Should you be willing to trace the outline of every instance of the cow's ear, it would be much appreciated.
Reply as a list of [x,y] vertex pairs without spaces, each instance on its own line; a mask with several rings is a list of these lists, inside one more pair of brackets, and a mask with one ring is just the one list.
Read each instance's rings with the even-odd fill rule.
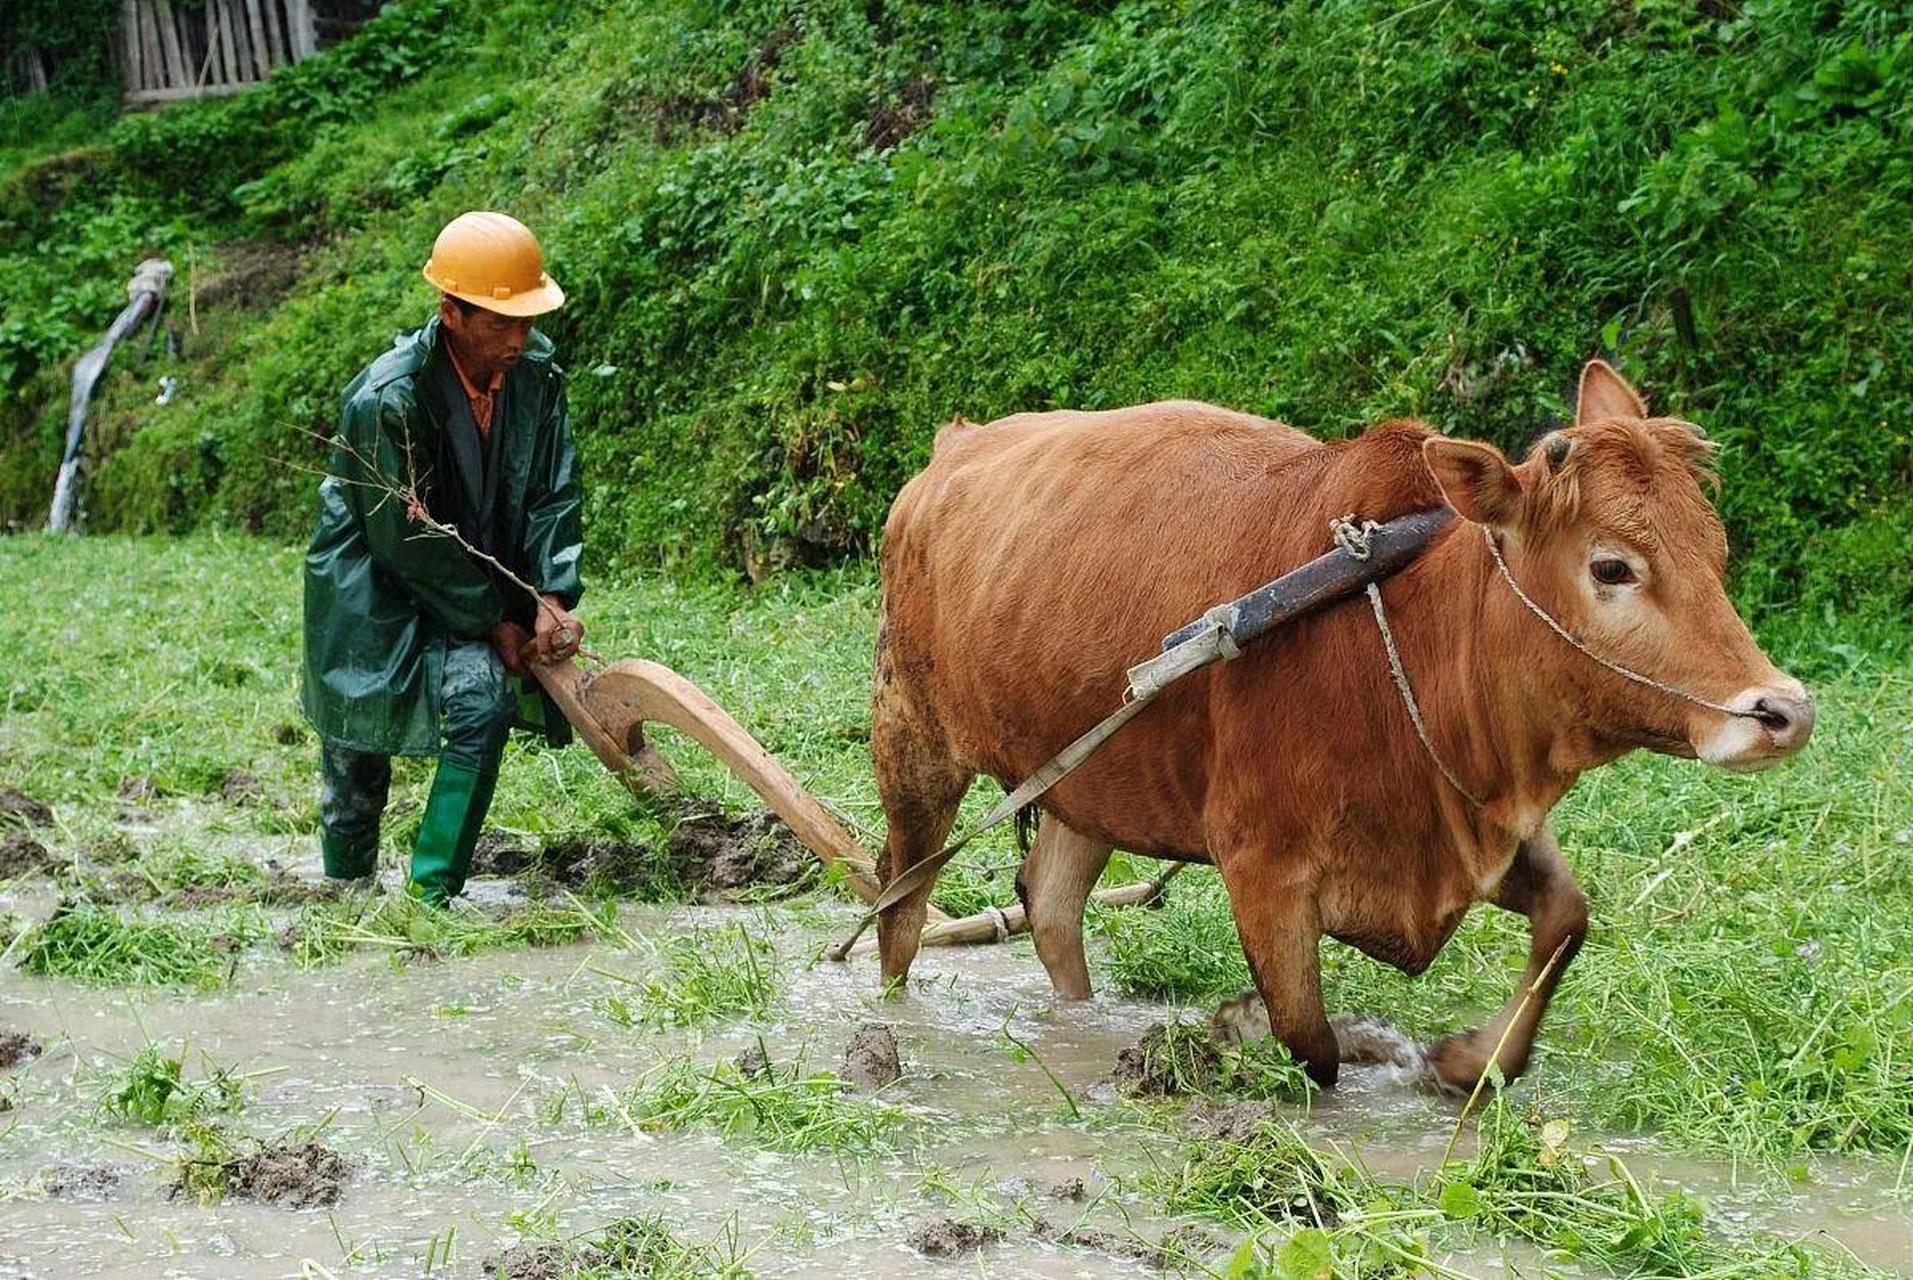
[[1648,416],[1647,406],[1641,396],[1625,378],[1606,362],[1595,358],[1585,365],[1580,378],[1576,411],[1576,424],[1625,418],[1642,419]]
[[1521,510],[1522,490],[1519,478],[1503,454],[1491,445],[1433,435],[1423,442],[1424,461],[1448,504],[1465,519],[1489,526],[1512,525]]

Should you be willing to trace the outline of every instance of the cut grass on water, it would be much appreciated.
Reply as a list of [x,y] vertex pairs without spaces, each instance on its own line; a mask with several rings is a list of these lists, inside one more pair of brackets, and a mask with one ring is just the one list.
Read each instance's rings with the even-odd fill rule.
[[518,946],[557,946],[592,937],[610,937],[616,930],[614,904],[530,905],[493,917],[459,903],[447,909],[433,908],[408,892],[398,891],[367,898],[318,905],[305,910],[284,935],[284,942],[302,966],[330,963],[358,950],[384,951],[397,960],[429,959]]
[[783,1064],[765,1062],[760,1070],[746,1071],[730,1061],[704,1068],[684,1058],[669,1059],[593,1113],[594,1120],[625,1123],[641,1131],[709,1129],[730,1137],[743,1138],[770,1149],[794,1153],[825,1152],[865,1156],[891,1150],[903,1112],[893,1106],[851,1095],[848,1084],[831,1072],[807,1072],[800,1061]]
[[66,978],[96,986],[151,984],[213,989],[226,984],[237,961],[236,953],[265,935],[263,920],[254,912],[227,912],[219,925],[200,921],[130,916],[83,900],[64,904],[19,941],[20,967],[28,973]]
[[659,948],[660,974],[637,981],[600,969],[599,974],[638,986],[636,1009],[621,997],[607,997],[606,1012],[621,1026],[643,1025],[653,1029],[698,1024],[724,1018],[743,1017],[757,1022],[769,1016],[777,1001],[774,948],[768,941],[752,935],[742,924],[734,924],[718,929],[700,929],[690,935],[670,939]]
[[518,1245],[509,1253],[513,1266],[500,1259],[485,1272],[488,1277],[519,1277],[531,1274],[570,1277],[574,1280],[615,1280],[622,1277],[644,1277],[650,1280],[749,1280],[756,1274],[746,1266],[747,1252],[740,1247],[737,1223],[734,1218],[715,1241],[690,1243],[681,1238],[661,1215],[648,1215],[616,1219],[593,1231],[563,1242]]
[[107,1075],[100,1089],[99,1104],[102,1114],[116,1121],[171,1129],[215,1115],[235,1112],[243,1106],[246,1086],[251,1077],[207,1061],[203,1077],[188,1081],[184,1071],[184,1050],[176,1057],[168,1054],[150,1040],[127,1062]]

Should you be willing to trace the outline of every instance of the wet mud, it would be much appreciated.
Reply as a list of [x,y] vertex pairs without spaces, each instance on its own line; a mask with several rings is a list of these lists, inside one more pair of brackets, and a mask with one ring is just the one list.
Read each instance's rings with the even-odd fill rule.
[[502,832],[484,832],[474,852],[472,875],[521,879],[534,891],[598,889],[627,893],[653,886],[661,874],[683,889],[695,901],[711,905],[730,901],[738,891],[789,888],[805,883],[814,873],[815,859],[775,815],[765,811],[738,817],[684,804],[663,847],[601,838],[557,840],[535,849]]
[[62,865],[48,849],[23,828],[15,826],[0,828],[0,880],[14,879]]
[[225,1163],[224,1194],[232,1199],[291,1209],[304,1209],[336,1206],[343,1198],[351,1164],[340,1154],[316,1142],[274,1144],[252,1154]]
[[15,1068],[39,1056],[44,1051],[41,1043],[30,1034],[15,1030],[0,1030],[0,1069],[10,1069]]
[[1002,1241],[1007,1233],[993,1225],[950,1218],[942,1218],[916,1226],[906,1238],[909,1247],[925,1257],[943,1259],[955,1258],[976,1252],[986,1246]]
[[866,1023],[859,1028],[846,1047],[843,1064],[839,1074],[856,1089],[865,1092],[873,1092],[883,1089],[901,1078],[902,1072],[897,1037],[888,1025],[881,1023]]
[[0,823],[10,822],[41,827],[50,826],[53,821],[53,814],[49,806],[24,792],[12,787],[0,786]]

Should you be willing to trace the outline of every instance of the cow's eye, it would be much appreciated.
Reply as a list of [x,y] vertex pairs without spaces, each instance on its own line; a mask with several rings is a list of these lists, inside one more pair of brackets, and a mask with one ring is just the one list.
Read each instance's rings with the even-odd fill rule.
[[1591,573],[1595,580],[1603,585],[1616,586],[1635,581],[1635,574],[1627,562],[1619,559],[1607,558],[1593,561],[1590,566]]

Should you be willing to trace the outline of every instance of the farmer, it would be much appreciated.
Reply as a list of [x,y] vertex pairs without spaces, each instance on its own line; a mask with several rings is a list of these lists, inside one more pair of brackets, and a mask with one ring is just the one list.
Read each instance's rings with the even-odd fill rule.
[[373,877],[393,755],[437,755],[437,766],[411,858],[410,882],[427,902],[441,906],[464,886],[511,727],[543,728],[554,745],[569,741],[569,726],[532,681],[526,664],[559,662],[575,654],[584,629],[571,612],[580,596],[580,487],[561,374],[532,318],[561,306],[564,293],[544,271],[540,246],[526,226],[499,212],[470,212],[455,219],[440,232],[423,276],[442,293],[437,315],[373,361],[347,385],[305,568],[303,709],[322,739],[321,842],[326,876],[344,882]]

